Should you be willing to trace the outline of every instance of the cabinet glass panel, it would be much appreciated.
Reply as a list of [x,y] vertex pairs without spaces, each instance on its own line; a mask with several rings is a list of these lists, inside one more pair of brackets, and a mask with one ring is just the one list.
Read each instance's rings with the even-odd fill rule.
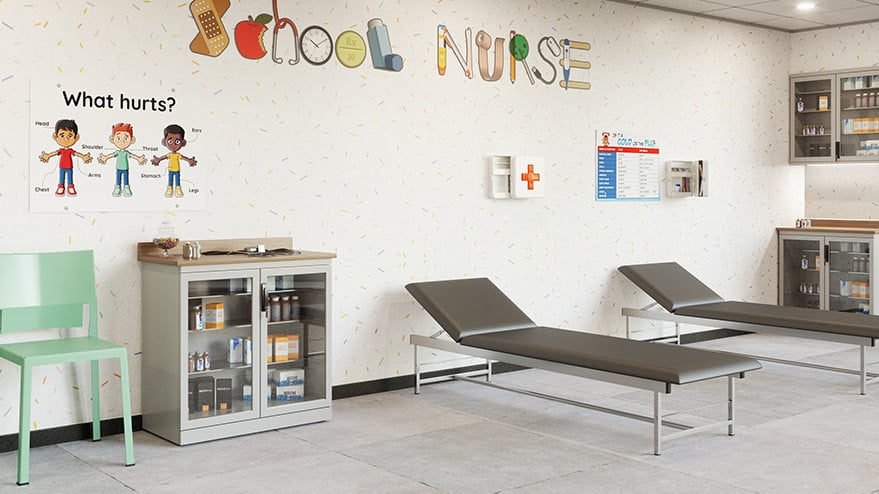
[[787,306],[811,308],[817,309],[821,308],[821,292],[823,288],[821,284],[821,269],[823,261],[821,254],[822,243],[818,240],[792,239],[783,239],[783,276],[784,284],[782,305]]
[[192,281],[188,283],[188,324],[186,342],[189,423],[214,417],[231,415],[254,410],[252,396],[253,338],[254,332],[253,315],[254,311],[253,282],[251,278],[224,279]]
[[267,337],[265,350],[267,370],[266,377],[266,401],[269,408],[294,405],[298,403],[326,399],[327,382],[326,329],[327,273],[269,275],[267,279]]
[[856,160],[874,160],[879,159],[879,100],[879,72],[864,72],[843,75],[839,76],[840,98],[839,126],[840,132],[840,143],[839,156],[841,160],[848,158]]
[[829,310],[845,312],[869,312],[870,295],[870,261],[869,242],[833,240],[829,242]]
[[792,150],[792,159],[831,157],[833,151],[832,130],[832,105],[836,103],[832,102],[832,77],[812,80],[794,81],[793,86],[794,90],[792,111],[793,115],[791,131],[793,135]]

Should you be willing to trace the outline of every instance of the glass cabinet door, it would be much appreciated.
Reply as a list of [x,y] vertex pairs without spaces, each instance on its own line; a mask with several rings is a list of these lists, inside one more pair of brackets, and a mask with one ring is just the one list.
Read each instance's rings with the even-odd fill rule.
[[823,242],[821,238],[782,238],[781,254],[783,270],[781,274],[780,293],[779,299],[782,305],[787,306],[820,309],[823,289],[821,276],[824,262],[822,252]]
[[322,268],[296,268],[272,270],[270,274],[263,274],[264,291],[264,311],[262,315],[265,329],[263,342],[264,352],[265,378],[263,382],[265,399],[265,414],[286,413],[291,407],[304,408],[315,406],[325,406],[330,393],[329,388],[327,342],[329,271]]
[[792,106],[791,113],[791,144],[790,157],[792,162],[829,162],[834,160],[833,123],[832,111],[836,103],[833,99],[835,80],[832,76],[800,77],[791,81]]
[[829,246],[829,279],[828,283],[829,301],[829,310],[845,312],[854,312],[869,313],[870,299],[870,268],[871,262],[870,255],[870,242],[862,240],[833,239],[828,242]]
[[254,296],[254,276],[243,276],[220,279],[189,279],[187,283],[186,329],[182,343],[186,401],[188,407],[183,409],[185,428],[233,421],[257,415],[259,409],[254,407],[253,369],[256,357],[259,353],[254,344],[255,330],[258,326],[258,297]]
[[840,91],[839,132],[839,161],[876,161],[879,157],[879,100],[879,71],[849,73],[838,76],[838,83]]

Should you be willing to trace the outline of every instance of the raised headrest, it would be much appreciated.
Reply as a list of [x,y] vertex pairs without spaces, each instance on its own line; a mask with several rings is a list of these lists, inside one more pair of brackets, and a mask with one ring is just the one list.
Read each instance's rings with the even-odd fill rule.
[[674,312],[680,308],[724,301],[723,298],[700,281],[688,271],[675,262],[665,262],[622,266],[617,269],[669,312]]
[[510,300],[496,285],[486,278],[463,279],[410,283],[405,286],[408,291],[455,341],[473,335],[536,327],[535,323]]

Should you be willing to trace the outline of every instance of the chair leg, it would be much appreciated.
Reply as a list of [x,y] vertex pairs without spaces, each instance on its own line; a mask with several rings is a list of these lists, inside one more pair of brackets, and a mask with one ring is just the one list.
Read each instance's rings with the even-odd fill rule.
[[99,360],[91,360],[91,367],[92,399],[92,425],[93,441],[98,441],[101,439],[100,418],[100,385],[99,364]]
[[130,389],[127,351],[124,351],[120,358],[120,366],[121,384],[122,400],[123,418],[126,466],[132,466],[135,462],[134,456],[133,435],[130,399]]
[[18,462],[17,485],[27,485],[29,482],[29,466],[31,399],[32,371],[29,363],[26,360],[21,367],[20,410],[19,436],[18,439]]

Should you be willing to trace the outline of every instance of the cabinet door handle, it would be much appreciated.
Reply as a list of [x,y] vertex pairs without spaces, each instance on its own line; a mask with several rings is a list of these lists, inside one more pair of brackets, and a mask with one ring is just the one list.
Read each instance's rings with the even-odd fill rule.
[[829,248],[829,244],[825,244],[824,247],[824,262],[826,265],[829,261],[829,254],[830,256]]
[[267,293],[267,283],[261,283],[260,288],[261,286],[260,295],[260,311],[264,313],[267,309],[266,303],[268,298]]
[[840,159],[840,141],[836,141],[835,144],[835,157],[837,160]]

